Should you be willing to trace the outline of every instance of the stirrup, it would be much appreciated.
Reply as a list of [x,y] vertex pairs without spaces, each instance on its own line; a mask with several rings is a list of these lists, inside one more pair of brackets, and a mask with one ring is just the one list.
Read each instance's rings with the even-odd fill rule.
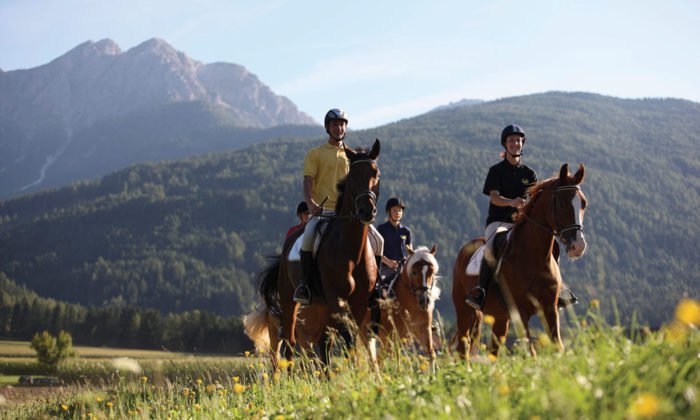
[[477,285],[470,293],[466,298],[465,301],[466,304],[477,310],[481,310],[485,302],[485,290],[481,287]]
[[307,285],[301,284],[295,289],[294,297],[293,295],[293,300],[298,303],[304,305],[309,305],[311,301],[311,293],[310,289]]
[[568,288],[564,288],[561,292],[559,298],[557,302],[557,308],[562,309],[574,304],[577,304],[579,300],[575,294]]

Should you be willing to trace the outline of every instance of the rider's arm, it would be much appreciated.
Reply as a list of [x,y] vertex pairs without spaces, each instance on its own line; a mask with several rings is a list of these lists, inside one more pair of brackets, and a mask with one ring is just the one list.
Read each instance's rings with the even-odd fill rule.
[[489,192],[490,202],[493,204],[500,207],[511,207],[520,208],[525,204],[525,200],[519,197],[512,199],[506,198],[500,195],[500,191],[496,190],[492,190]]
[[312,193],[314,182],[314,178],[311,176],[304,176],[303,183],[303,189],[304,199],[306,202],[312,215],[314,215],[318,212],[319,208],[318,204],[314,202],[312,197]]

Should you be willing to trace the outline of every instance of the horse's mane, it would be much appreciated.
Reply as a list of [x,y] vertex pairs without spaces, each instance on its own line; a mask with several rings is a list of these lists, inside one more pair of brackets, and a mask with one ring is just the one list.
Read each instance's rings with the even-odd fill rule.
[[553,177],[536,183],[527,188],[526,193],[529,197],[529,199],[525,205],[520,209],[514,217],[515,225],[519,224],[521,222],[525,219],[525,215],[530,213],[540,195],[541,195],[542,191],[555,183],[559,181],[559,177]]
[[[345,186],[347,179],[347,175],[338,181],[336,188],[338,192],[338,195],[336,203],[335,213],[339,215],[342,205],[343,201],[343,197],[345,190]],[[366,149],[362,148],[353,149],[356,153],[355,157],[350,159],[350,165],[355,161],[363,159],[370,159],[369,153]]]

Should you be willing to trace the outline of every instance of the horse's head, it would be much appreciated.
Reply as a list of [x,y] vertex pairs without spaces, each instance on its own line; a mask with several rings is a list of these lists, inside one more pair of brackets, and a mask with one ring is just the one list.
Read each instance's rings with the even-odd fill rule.
[[377,211],[377,200],[379,192],[379,182],[380,172],[376,162],[380,152],[380,141],[377,139],[369,153],[361,150],[356,151],[346,147],[345,151],[347,156],[350,161],[350,169],[347,176],[344,181],[343,191],[352,201],[351,214],[364,224],[368,225],[374,223]]
[[584,181],[585,169],[581,163],[578,170],[573,176],[570,175],[568,164],[563,164],[560,170],[559,178],[554,191],[554,205],[555,231],[559,236],[566,248],[567,255],[571,258],[575,259],[581,257],[585,253],[587,245],[585,239],[583,231],[583,221],[587,200],[579,185]]
[[440,290],[436,285],[439,266],[435,256],[437,245],[435,244],[429,251],[427,247],[420,247],[415,250],[407,248],[409,256],[404,267],[402,278],[406,283],[414,298],[416,298],[422,310],[430,310],[440,295]]

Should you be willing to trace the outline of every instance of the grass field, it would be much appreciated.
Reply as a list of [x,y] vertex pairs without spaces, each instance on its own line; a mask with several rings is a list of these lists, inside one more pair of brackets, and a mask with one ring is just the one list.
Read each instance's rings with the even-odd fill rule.
[[[277,372],[271,371],[268,362],[256,357],[229,359],[154,359],[138,361],[139,370],[119,370],[98,360],[87,360],[83,366],[67,364],[59,375],[79,373],[90,380],[79,381],[66,393],[47,399],[16,404],[8,400],[2,413],[12,418],[56,417],[61,418],[193,418],[219,419],[240,418],[411,418],[451,419],[458,418],[515,419],[634,419],[639,418],[700,419],[700,331],[700,302],[685,300],[679,304],[674,321],[657,332],[635,326],[628,328],[605,324],[594,306],[585,317],[565,327],[566,350],[560,353],[544,334],[537,338],[538,358],[533,358],[520,346],[514,346],[496,359],[478,355],[467,361],[452,353],[439,355],[437,373],[430,376],[426,358],[401,351],[385,355],[378,369],[374,369],[361,349],[349,358],[336,357],[328,376],[312,365],[302,368],[306,361],[300,358]],[[118,380],[106,381],[100,375],[108,372]]]
[[[185,358],[192,356],[187,354],[152,350],[124,349],[81,346],[75,346],[74,350],[80,358],[109,358],[117,356],[141,359]],[[0,340],[0,360],[6,359],[27,358],[34,359],[37,353],[29,347],[30,343],[23,341],[12,341]]]

